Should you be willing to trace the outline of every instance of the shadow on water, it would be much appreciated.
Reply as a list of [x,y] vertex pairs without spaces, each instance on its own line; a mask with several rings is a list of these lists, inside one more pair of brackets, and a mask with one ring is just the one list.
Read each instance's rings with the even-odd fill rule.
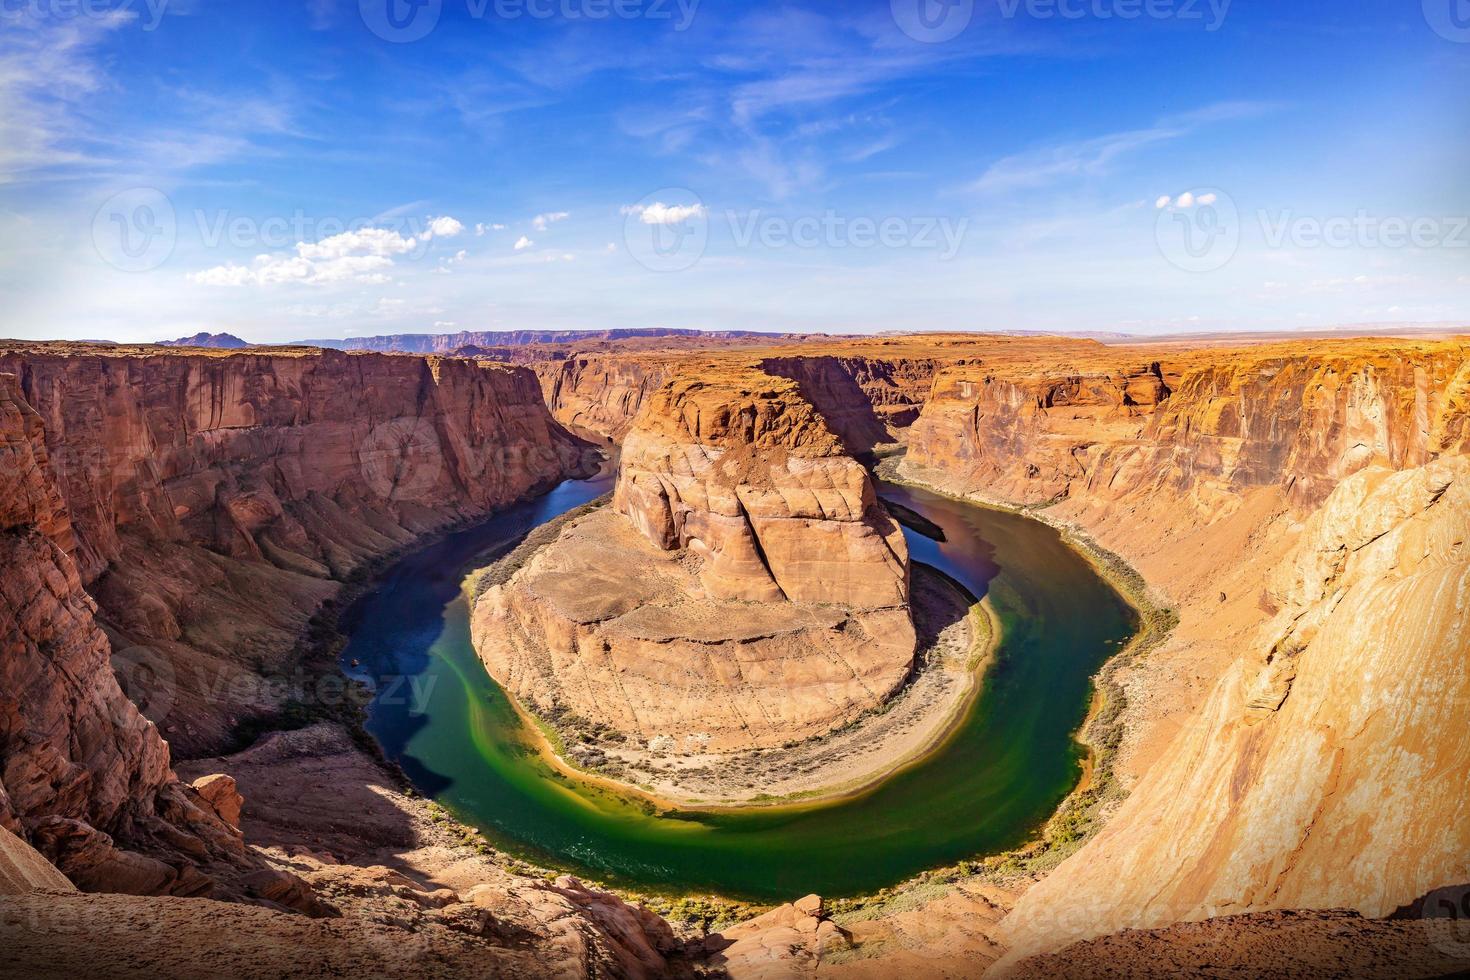
[[661,891],[705,891],[765,901],[785,900],[814,891],[834,897],[879,889],[925,869],[1022,844],[1053,812],[1081,775],[1081,752],[1072,736],[1085,716],[1093,673],[1136,629],[1131,610],[1050,527],[1012,514],[991,511],[907,487],[884,485],[883,494],[941,528],[943,541],[905,531],[913,557],[949,576],[974,595],[987,597],[1004,636],[980,694],[952,737],[935,752],[860,796],[825,803],[711,812],[660,813],[644,801],[560,775],[529,749],[532,740],[504,693],[488,678],[470,646],[467,603],[460,593],[461,572],[475,556],[510,547],[530,529],[605,492],[610,480],[564,484],[547,497],[511,510],[400,562],[353,613],[351,639],[345,653],[382,685],[369,713],[368,729],[420,787],[508,852],[620,884]]

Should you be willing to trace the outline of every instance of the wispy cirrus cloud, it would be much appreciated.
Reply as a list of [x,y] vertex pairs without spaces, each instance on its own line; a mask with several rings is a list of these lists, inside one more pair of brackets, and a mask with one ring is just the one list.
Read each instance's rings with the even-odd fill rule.
[[1151,147],[1184,138],[1213,124],[1255,117],[1272,111],[1277,105],[1263,102],[1222,102],[1196,110],[1163,118],[1146,127],[1112,133],[1084,140],[1058,143],[1003,157],[993,163],[971,186],[972,190],[989,194],[1000,194],[1046,187],[1063,180],[1101,176],[1110,172],[1120,160]]

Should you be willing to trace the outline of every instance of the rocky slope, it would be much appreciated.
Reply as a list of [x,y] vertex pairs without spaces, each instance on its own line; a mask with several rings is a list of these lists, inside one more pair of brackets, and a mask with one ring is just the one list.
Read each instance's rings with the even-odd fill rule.
[[1231,913],[1294,908],[1347,908],[1379,916],[1438,886],[1470,879],[1465,833],[1470,800],[1459,777],[1470,765],[1460,746],[1435,734],[1433,718],[1458,717],[1465,705],[1466,513],[1464,498],[1470,347],[1462,343],[1355,341],[1326,345],[1275,345],[1237,350],[1112,349],[1031,370],[973,365],[944,370],[912,434],[906,472],[958,492],[1047,506],[1046,518],[1079,526],[1135,564],[1182,619],[1170,642],[1124,674],[1130,700],[1123,769],[1133,794],[1097,838],[1026,894],[1001,931],[1013,961],[1081,938]]
[[521,699],[548,713],[563,710],[646,741],[665,740],[685,751],[724,751],[774,746],[827,732],[885,701],[909,676],[916,640],[909,610],[908,553],[900,530],[878,503],[870,477],[791,382],[754,371],[697,380],[677,379],[649,398],[624,443],[613,509],[569,527],[507,582],[497,584],[476,602],[473,624],[477,648],[491,673]]
[[1240,912],[1300,908],[1349,908],[1380,917],[1437,887],[1470,881],[1470,746],[1444,735],[1470,704],[1470,673],[1465,669],[1470,631],[1470,459],[1462,455],[1401,472],[1373,467],[1345,480],[1308,522],[1295,553],[1270,579],[1262,603],[1275,613],[1262,624],[1256,643],[1221,676],[1202,709],[1096,840],[1026,895],[1005,925],[1013,957],[1053,948],[1067,940]]
[[65,349],[55,346],[0,349],[0,372],[16,375],[19,392],[43,419],[49,471],[71,516],[71,528],[56,531],[113,642],[115,668],[178,751],[194,755],[227,745],[241,722],[317,696],[313,679],[299,674],[292,654],[309,619],[355,570],[444,526],[472,518],[550,485],[584,464],[578,444],[548,417],[531,371],[453,360],[281,350],[265,353],[161,354],[143,349]]
[[574,430],[591,433],[613,442],[622,442],[649,395],[665,385],[676,364],[668,357],[649,356],[645,357],[576,357],[561,361],[543,361],[536,365],[548,407],[558,421]]

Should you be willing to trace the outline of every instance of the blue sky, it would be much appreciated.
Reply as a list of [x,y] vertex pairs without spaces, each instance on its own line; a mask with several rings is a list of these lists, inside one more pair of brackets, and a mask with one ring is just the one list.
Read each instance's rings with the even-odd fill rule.
[[1113,330],[1139,333],[1307,327],[1368,322],[1470,322],[1470,118],[1470,5],[1461,0],[1028,0],[895,0],[784,4],[714,0],[472,0],[311,0],[295,4],[211,0],[0,0],[0,336],[150,340],[225,329],[257,341],[454,330],[657,326],[846,332],[927,329]]

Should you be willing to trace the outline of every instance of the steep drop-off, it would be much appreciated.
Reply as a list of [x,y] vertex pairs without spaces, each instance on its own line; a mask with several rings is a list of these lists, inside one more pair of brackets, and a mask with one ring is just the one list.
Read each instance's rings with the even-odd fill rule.
[[[14,379],[0,373],[0,649],[0,827],[32,843],[78,886],[146,894],[197,894],[214,892],[216,882],[197,867],[219,864],[237,870],[248,866],[238,839],[203,797],[174,778],[164,740],[121,691],[109,663],[110,644],[94,619],[95,608],[69,552],[75,541],[65,502],[52,479],[41,419],[18,395]],[[37,877],[23,855],[17,860],[27,880]],[[147,857],[132,846],[165,854]]]
[[71,529],[55,532],[93,597],[115,649],[114,664],[145,712],[158,723],[176,749],[192,756],[225,747],[242,721],[322,697],[314,678],[300,674],[292,656],[306,623],[357,569],[439,528],[480,515],[552,484],[585,464],[579,445],[548,417],[532,372],[459,360],[281,350],[266,353],[160,354],[142,349],[75,350],[46,346],[0,349],[0,371],[17,375],[21,394],[43,421],[49,471],[71,516]]
[[1223,914],[1294,908],[1349,908],[1380,916],[1438,886],[1470,879],[1466,833],[1470,804],[1463,777],[1470,760],[1440,726],[1463,715],[1467,700],[1465,460],[1470,347],[1460,343],[1355,341],[1224,350],[1117,349],[1029,372],[969,366],[943,371],[912,435],[905,472],[957,492],[1046,506],[1046,518],[1077,526],[1134,563],[1182,620],[1170,642],[1121,675],[1131,698],[1123,767],[1133,793],[1099,836],[1028,893],[1002,929],[1013,960],[1081,938]]
[[1470,686],[1470,462],[1463,455],[1398,473],[1376,466],[1345,480],[1308,522],[1294,555],[1272,575],[1263,599],[1271,615],[1248,651],[1221,676],[1203,707],[1097,839],[1027,894],[1005,925],[1013,958],[1109,932],[1267,909],[1348,908],[1379,917],[1438,887],[1470,881],[1470,746],[1446,733],[1463,727]]

